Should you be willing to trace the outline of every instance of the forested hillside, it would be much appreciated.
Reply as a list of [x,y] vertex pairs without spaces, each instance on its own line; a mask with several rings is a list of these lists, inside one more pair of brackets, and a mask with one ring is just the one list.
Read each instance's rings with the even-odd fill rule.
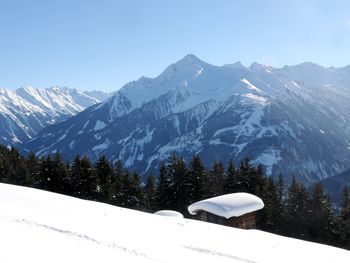
[[173,209],[183,213],[185,217],[191,217],[187,211],[187,206],[199,200],[227,193],[238,192],[249,192],[262,198],[265,204],[265,208],[259,212],[257,225],[258,229],[293,237],[334,245],[350,249],[350,201],[348,191],[344,188],[339,212],[333,208],[330,196],[324,191],[321,183],[314,184],[310,193],[306,189],[304,185],[293,178],[289,185],[285,185],[282,175],[276,182],[272,177],[265,176],[261,165],[253,166],[248,159],[242,160],[239,167],[234,167],[233,162],[228,163],[226,169],[220,161],[214,161],[210,168],[204,167],[199,156],[194,156],[188,165],[182,159],[175,156],[160,165],[159,174],[148,176],[147,182],[142,183],[139,175],[124,168],[122,162],[110,163],[104,156],[100,157],[96,163],[92,163],[87,157],[76,157],[72,163],[65,163],[59,153],[38,159],[33,153],[27,157],[21,156],[17,150],[0,147],[0,182],[33,187],[85,199],[99,201],[115,205],[149,212],[153,212],[161,209]]

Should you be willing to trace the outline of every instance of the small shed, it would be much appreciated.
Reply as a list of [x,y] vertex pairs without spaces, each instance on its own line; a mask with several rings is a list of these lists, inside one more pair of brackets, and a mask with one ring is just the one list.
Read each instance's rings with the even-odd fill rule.
[[189,213],[196,216],[197,219],[203,221],[220,224],[228,226],[241,228],[244,229],[250,229],[255,228],[256,224],[256,211],[262,209],[264,205],[263,201],[258,197],[254,195],[247,193],[239,192],[241,193],[235,193],[223,195],[211,198],[204,200],[191,204],[188,208]]

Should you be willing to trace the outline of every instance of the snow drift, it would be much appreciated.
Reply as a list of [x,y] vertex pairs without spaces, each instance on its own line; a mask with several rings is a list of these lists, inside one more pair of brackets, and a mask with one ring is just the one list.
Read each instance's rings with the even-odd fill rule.
[[319,262],[350,262],[350,252],[337,248],[275,235],[256,230],[245,230],[230,228],[213,224],[179,218],[159,216],[84,200],[24,187],[0,184],[0,245],[1,249],[0,262],[99,262],[215,262]]

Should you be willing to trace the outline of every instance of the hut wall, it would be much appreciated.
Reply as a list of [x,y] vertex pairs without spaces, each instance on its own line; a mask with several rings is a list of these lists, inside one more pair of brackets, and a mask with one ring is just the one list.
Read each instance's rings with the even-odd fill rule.
[[243,229],[254,229],[256,226],[256,219],[255,212],[253,212],[237,217],[232,217],[228,219],[225,218],[205,211],[198,211],[196,217],[199,220],[207,222],[219,224]]
[[227,221],[226,225],[229,226],[236,227],[244,229],[254,229],[256,226],[256,219],[255,212],[253,212],[237,217],[233,217],[227,220]]
[[213,223],[224,225],[226,225],[226,219],[220,216],[218,216],[214,214],[204,211],[200,211],[198,212],[197,213],[197,219],[201,220],[202,221]]

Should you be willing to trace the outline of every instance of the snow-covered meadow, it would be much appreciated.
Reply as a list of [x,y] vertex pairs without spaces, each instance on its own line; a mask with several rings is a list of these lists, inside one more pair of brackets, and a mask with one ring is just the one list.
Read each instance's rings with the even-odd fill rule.
[[350,262],[350,252],[345,250],[309,242],[284,237],[256,230],[242,230],[176,217],[169,217],[145,213],[65,196],[34,189],[4,184],[0,184],[0,262],[4,263],[11,262],[148,262],[262,262],[270,263],[277,262],[301,262],[312,263],[328,262],[333,263],[344,262]]

